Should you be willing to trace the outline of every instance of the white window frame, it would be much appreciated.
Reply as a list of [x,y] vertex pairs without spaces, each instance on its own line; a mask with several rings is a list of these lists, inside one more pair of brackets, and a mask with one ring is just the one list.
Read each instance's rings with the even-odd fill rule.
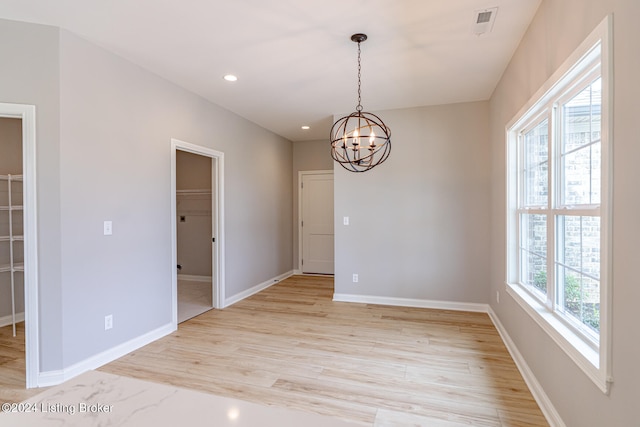
[[[612,111],[613,81],[611,37],[612,28],[610,15],[602,21],[509,123],[506,127],[507,190],[506,291],[604,393],[608,393],[612,382],[611,369],[611,290],[612,285],[611,258],[612,154]],[[552,173],[558,176],[559,172],[551,170],[560,166],[552,163],[549,168],[549,204],[543,208],[519,208],[518,203],[519,186],[522,180],[518,179],[518,151],[519,138],[522,133],[547,118],[550,127],[549,138],[558,131],[559,123],[555,123],[554,109],[576,93],[575,85],[584,82],[585,76],[592,75],[598,61],[602,81],[601,150],[602,173],[601,180],[601,205],[580,206],[575,209],[560,204],[560,200],[554,200],[560,193],[551,178]],[[600,329],[599,340],[583,332],[555,312],[555,243],[547,246],[547,298],[520,283],[519,275],[519,250],[520,214],[524,212],[531,214],[539,213],[547,216],[547,234],[556,242],[555,217],[564,211],[573,215],[591,216],[595,214],[600,217]],[[558,155],[550,150],[549,159]]]

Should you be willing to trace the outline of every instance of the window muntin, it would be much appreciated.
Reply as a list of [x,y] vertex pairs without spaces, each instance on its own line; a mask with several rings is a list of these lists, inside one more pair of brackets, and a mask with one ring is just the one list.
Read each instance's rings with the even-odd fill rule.
[[568,101],[561,105],[562,129],[560,146],[561,152],[562,176],[561,199],[560,204],[565,206],[588,205],[600,205],[601,190],[601,77],[597,76],[591,76],[590,83]]
[[598,342],[600,329],[600,244],[601,237],[600,228],[600,218],[592,216],[579,216],[559,215],[556,220],[558,236],[557,242],[556,281],[558,285],[556,310],[577,329],[591,340]]
[[549,158],[548,119],[545,119],[523,134],[521,139],[523,186],[522,197],[520,203],[520,207],[536,207],[547,206],[548,202],[548,191],[549,187],[548,178]]
[[[611,125],[611,17],[607,17],[570,56],[528,102],[507,126],[507,189],[506,290],[520,306],[604,393],[608,393],[611,380],[611,256]],[[542,172],[535,173],[535,166],[543,167],[545,160],[533,161],[534,154],[540,157],[542,150],[526,153],[526,136],[541,139],[544,119],[548,126],[548,155],[546,184]],[[537,249],[534,242],[541,242],[546,228],[546,250]],[[530,133],[539,126],[538,133]],[[547,198],[544,202],[545,187]]]
[[547,254],[547,215],[531,214],[522,213],[520,217],[521,230],[520,241],[520,282],[530,288],[536,295],[539,299],[546,300],[547,290],[547,265],[548,261]]
[[[601,81],[599,65],[592,67],[573,83],[570,89],[560,93],[540,115],[522,126],[518,140],[518,248],[517,263],[519,267],[518,282],[570,327],[596,347],[599,339],[600,311],[600,211],[602,162],[601,157]],[[550,194],[550,189],[556,189],[556,195]]]

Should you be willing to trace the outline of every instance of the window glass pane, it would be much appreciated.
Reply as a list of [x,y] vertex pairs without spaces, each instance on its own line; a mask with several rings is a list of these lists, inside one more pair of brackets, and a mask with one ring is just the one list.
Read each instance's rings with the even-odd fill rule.
[[563,204],[568,205],[577,205],[584,204],[588,205],[600,203],[600,187],[601,177],[600,170],[601,142],[596,143],[583,147],[563,156],[562,161],[564,187],[563,190]]
[[557,263],[558,303],[560,311],[597,333],[599,329],[600,280],[600,218],[589,216],[558,216],[556,224],[558,233],[557,248],[558,259]]
[[563,266],[559,266],[558,269],[557,281],[559,285],[559,298],[560,312],[572,320],[596,335],[599,334],[600,326],[600,282]]
[[595,279],[600,279],[600,218],[589,216],[558,216],[557,224],[558,236],[557,246],[558,262],[574,270],[592,277]]
[[562,160],[562,203],[566,205],[591,204],[600,204],[601,146],[600,142],[601,130],[601,80],[598,79],[562,106],[562,115],[563,131],[561,144]]
[[542,293],[546,295],[547,291],[547,223],[545,215],[538,215],[522,214],[521,218],[520,277],[521,283],[531,286]]
[[547,206],[548,200],[548,120],[546,119],[525,134],[524,133],[523,146],[523,163],[522,168],[524,184],[523,187],[524,194],[523,201],[524,206]]

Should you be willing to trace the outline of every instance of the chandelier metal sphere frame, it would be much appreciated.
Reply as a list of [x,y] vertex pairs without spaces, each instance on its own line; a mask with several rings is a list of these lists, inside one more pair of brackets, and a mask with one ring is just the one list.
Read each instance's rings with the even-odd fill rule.
[[348,171],[355,172],[365,172],[384,162],[389,156],[391,149],[391,131],[377,115],[368,112],[364,112],[361,103],[361,52],[360,43],[368,39],[365,34],[358,33],[351,36],[351,40],[358,44],[358,102],[355,112],[341,118],[334,123],[331,129],[331,150],[332,158]]

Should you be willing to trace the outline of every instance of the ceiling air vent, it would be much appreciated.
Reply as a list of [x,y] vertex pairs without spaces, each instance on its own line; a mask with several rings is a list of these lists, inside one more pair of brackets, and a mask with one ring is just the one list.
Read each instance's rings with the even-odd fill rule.
[[498,7],[476,10],[474,16],[473,33],[478,36],[492,31],[496,15],[497,15]]

